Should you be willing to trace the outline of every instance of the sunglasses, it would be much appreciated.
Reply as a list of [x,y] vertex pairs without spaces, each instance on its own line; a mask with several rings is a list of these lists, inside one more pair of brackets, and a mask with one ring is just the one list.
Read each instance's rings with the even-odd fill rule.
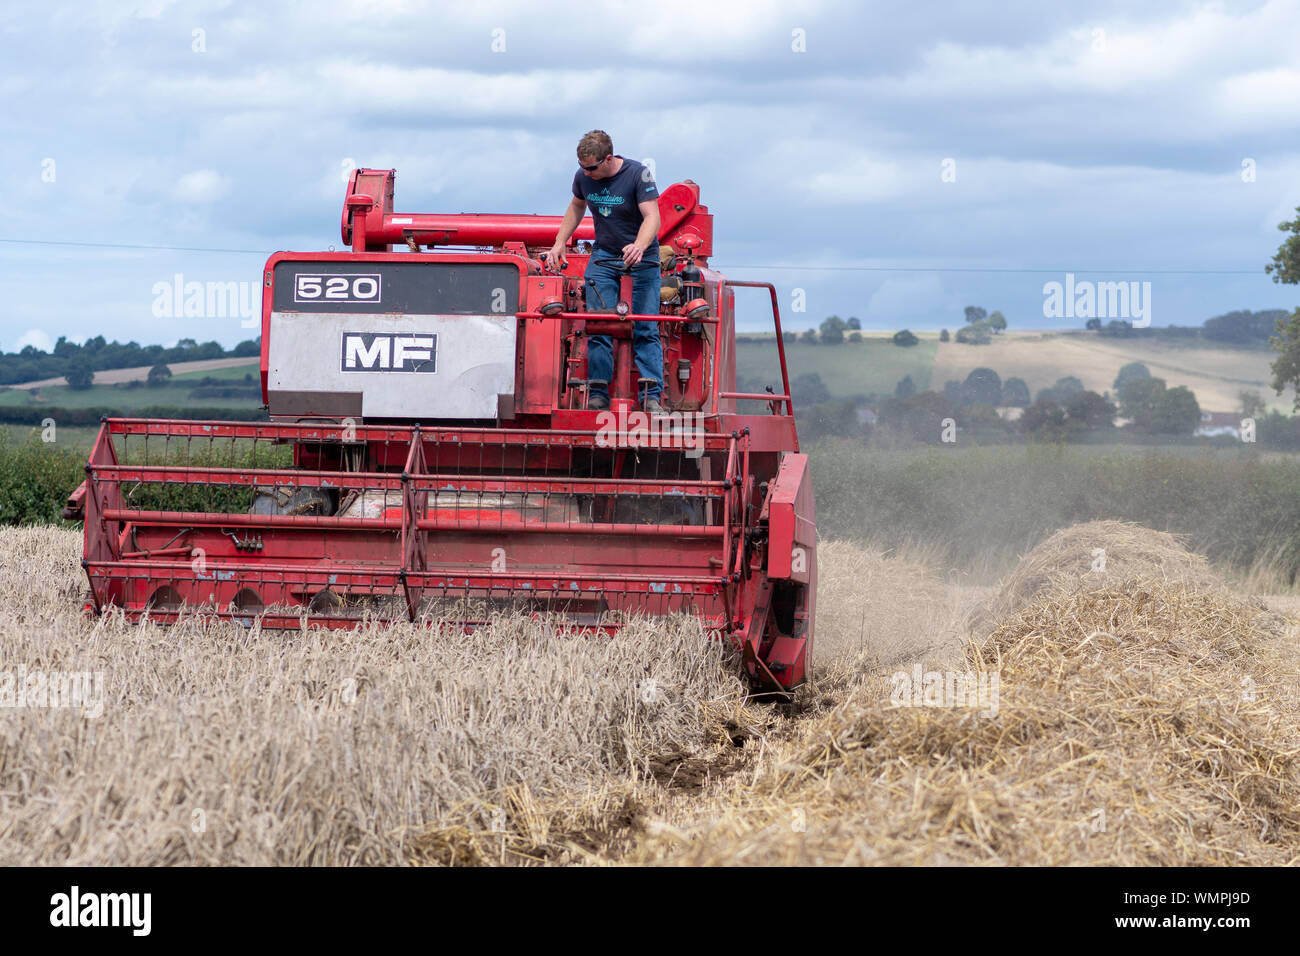
[[596,169],[606,161],[609,157],[608,153],[604,158],[592,165],[584,165],[580,163],[580,168],[585,171],[589,172]]

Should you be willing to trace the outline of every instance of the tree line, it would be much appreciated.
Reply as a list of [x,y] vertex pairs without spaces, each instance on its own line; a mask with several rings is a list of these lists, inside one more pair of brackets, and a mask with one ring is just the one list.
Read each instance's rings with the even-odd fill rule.
[[[1268,346],[1286,325],[1289,314],[1283,309],[1252,311],[1247,309],[1234,311],[1206,319],[1201,326],[1167,326],[1136,329],[1130,321],[1117,319],[1104,323],[1098,317],[1087,320],[1084,329],[1103,335],[1126,337],[1172,337],[1180,340],[1197,339],[1239,346]],[[999,310],[990,311],[978,306],[966,306],[963,311],[965,323],[956,330],[955,341],[963,344],[978,345],[990,344],[994,336],[1007,329],[1009,323]],[[845,341],[861,341],[860,322],[856,317],[844,320],[832,314],[816,328],[810,328],[801,333],[790,331],[784,334],[786,343],[823,344],[839,344]],[[893,335],[895,345],[908,346],[916,344],[919,340],[910,330],[905,329]],[[951,342],[954,337],[946,327],[939,334],[939,342]],[[739,342],[761,341],[741,338]]]
[[[1108,432],[1118,435],[1117,420],[1126,419],[1124,434],[1172,439],[1191,436],[1201,422],[1201,409],[1192,391],[1183,385],[1171,388],[1139,361],[1121,367],[1111,390],[1100,393],[1086,388],[1076,376],[1065,376],[1033,395],[1024,379],[1015,376],[1002,379],[994,369],[983,367],[972,370],[964,380],[948,380],[940,390],[919,390],[909,374],[899,381],[892,396],[855,396],[836,400],[817,372],[805,372],[791,379],[791,392],[802,435],[811,438],[827,435],[864,438],[889,436],[906,441],[937,443],[942,440],[939,423],[950,419],[969,435],[994,441],[1017,437],[1037,441],[1095,440]],[[1282,422],[1270,422],[1269,433],[1290,440],[1292,430]],[[998,408],[1023,408],[1018,418],[998,413]],[[1257,416],[1263,415],[1263,405],[1256,395]],[[1300,442],[1300,426],[1294,436]]]
[[228,350],[215,340],[201,344],[190,338],[182,339],[171,349],[160,345],[141,346],[138,342],[108,342],[100,334],[78,345],[61,336],[50,353],[29,345],[17,352],[0,354],[0,385],[12,385],[49,378],[68,377],[69,385],[88,387],[96,371],[124,368],[165,365],[170,363],[233,357],[257,357],[260,353],[260,338],[245,341]]

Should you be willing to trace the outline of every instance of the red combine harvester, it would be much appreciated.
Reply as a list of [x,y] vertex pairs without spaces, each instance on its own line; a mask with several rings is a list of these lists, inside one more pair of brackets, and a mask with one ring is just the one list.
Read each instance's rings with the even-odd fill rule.
[[[561,626],[615,633],[632,614],[692,613],[713,633],[738,642],[749,677],[762,689],[787,692],[805,680],[812,646],[816,579],[814,501],[807,455],[799,454],[775,289],[768,283],[734,281],[709,268],[714,225],[693,181],[673,184],[660,195],[661,307],[657,315],[630,315],[631,277],[624,278],[618,303],[600,303],[581,281],[594,231],[585,219],[565,271],[551,271],[540,258],[556,237],[561,218],[535,215],[400,215],[393,212],[394,170],[357,169],[350,177],[341,224],[345,252],[275,253],[263,269],[261,383],[270,423],[105,419],[66,515],[85,517],[85,566],[96,614],[118,607],[130,618],[167,622],[196,611],[266,627],[351,626],[368,619],[478,623],[504,608],[550,616]],[[781,392],[748,394],[735,391],[735,291],[738,287],[768,290],[780,362]],[[631,320],[659,322],[663,347],[665,417],[648,418],[640,409]],[[608,411],[587,409],[586,342],[594,334],[611,336],[615,363]]]

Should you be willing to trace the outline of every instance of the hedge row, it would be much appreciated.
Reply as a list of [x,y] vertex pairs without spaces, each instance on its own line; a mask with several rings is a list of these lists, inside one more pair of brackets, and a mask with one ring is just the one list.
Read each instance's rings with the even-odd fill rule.
[[105,417],[240,421],[269,421],[265,408],[197,407],[149,406],[125,411],[115,408],[102,407],[74,408],[15,406],[0,406],[0,423],[37,426],[51,418],[58,426],[79,426],[96,425]]
[[84,469],[87,457],[85,450],[60,447],[35,440],[17,443],[10,439],[7,432],[0,428],[0,524],[69,523],[62,521],[60,514],[67,497],[85,478]]
[[[0,428],[0,524],[64,523],[60,513],[69,494],[84,480],[88,449],[44,442],[34,435],[20,443]],[[213,447],[202,441],[187,453],[184,442],[146,449],[139,442],[118,449],[127,461],[171,462],[251,470],[292,467],[292,447],[243,442]],[[143,509],[244,512],[251,505],[252,490],[243,486],[225,487],[202,484],[167,485],[147,484],[131,489],[131,505]]]

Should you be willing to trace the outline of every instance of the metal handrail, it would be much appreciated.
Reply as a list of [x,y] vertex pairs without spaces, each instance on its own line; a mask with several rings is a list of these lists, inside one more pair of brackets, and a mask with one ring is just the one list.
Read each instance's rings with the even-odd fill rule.
[[534,319],[605,321],[641,321],[665,323],[695,323],[716,325],[721,320],[711,317],[692,317],[670,314],[621,314],[612,311],[566,312],[547,314],[536,312],[521,312],[515,312],[516,318]]
[[[794,415],[786,356],[779,312],[779,305],[775,288],[773,284],[765,282],[747,281],[724,279],[719,294],[726,286],[750,288],[766,288],[770,293],[776,340],[781,368],[783,392],[789,415]],[[798,440],[796,431],[794,451],[798,451]]]

